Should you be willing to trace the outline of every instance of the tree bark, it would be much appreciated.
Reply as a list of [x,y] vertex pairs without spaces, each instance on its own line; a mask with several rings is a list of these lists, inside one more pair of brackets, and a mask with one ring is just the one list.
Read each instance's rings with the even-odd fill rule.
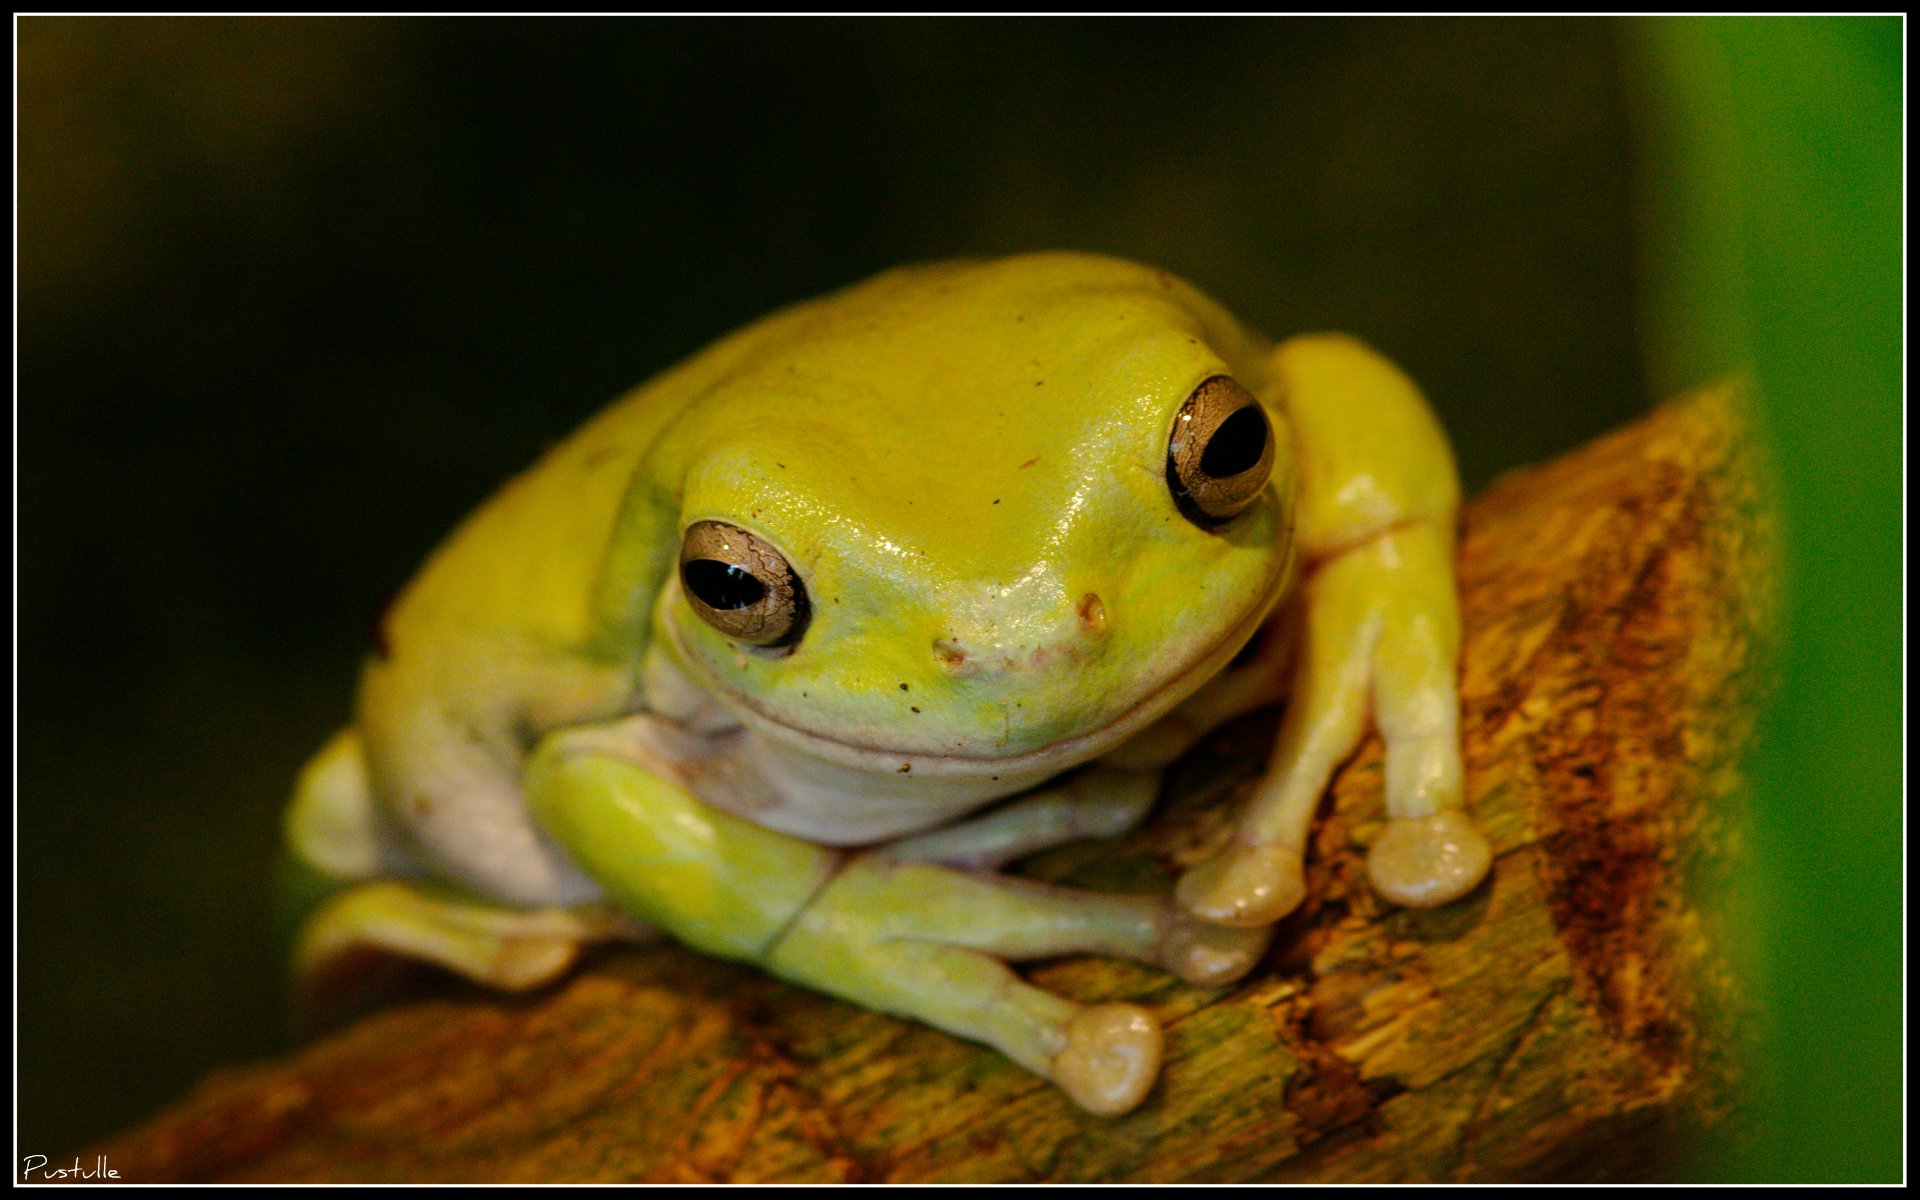
[[[559,988],[517,1000],[446,986],[433,998],[380,1012],[282,1061],[222,1072],[174,1107],[101,1149],[123,1180],[1182,1181],[1371,1181],[1647,1178],[1668,1170],[1689,1136],[1728,1119],[1745,1015],[1721,910],[1740,828],[1737,765],[1749,737],[1775,605],[1768,508],[1737,398],[1724,387],[1687,397],[1554,463],[1506,475],[1467,508],[1459,560],[1464,604],[1463,725],[1470,800],[1498,855],[1490,881],[1464,900],[1433,912],[1392,909],[1366,888],[1363,849],[1381,827],[1381,745],[1371,738],[1339,775],[1309,851],[1307,903],[1283,924],[1270,957],[1239,986],[1205,991],[1144,967],[1086,958],[1036,968],[1036,982],[1081,1001],[1126,999],[1152,1007],[1168,1030],[1164,1076],[1141,1109],[1116,1121],[1078,1112],[1057,1089],[988,1050],[669,946],[601,955]],[[1115,890],[1161,889],[1218,841],[1270,743],[1275,720],[1267,713],[1228,727],[1174,770],[1160,812],[1133,837],[1052,851],[1025,864],[1035,877]]]

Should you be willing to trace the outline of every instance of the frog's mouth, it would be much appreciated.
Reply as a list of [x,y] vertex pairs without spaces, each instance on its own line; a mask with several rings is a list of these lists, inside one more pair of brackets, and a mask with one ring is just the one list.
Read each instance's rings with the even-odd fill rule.
[[751,730],[777,743],[846,768],[878,774],[919,777],[994,777],[1040,779],[1096,758],[1151,724],[1215,677],[1264,623],[1294,577],[1296,555],[1288,553],[1265,583],[1261,596],[1199,654],[1158,683],[1105,725],[1032,749],[1009,754],[939,753],[854,743],[783,719],[768,711],[756,698],[740,693],[713,676],[684,643],[674,621],[665,622],[681,662],[692,667]]

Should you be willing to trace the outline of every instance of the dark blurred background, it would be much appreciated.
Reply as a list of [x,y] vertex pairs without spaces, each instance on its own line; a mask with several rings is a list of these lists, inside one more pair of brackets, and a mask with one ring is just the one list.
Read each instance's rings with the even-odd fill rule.
[[1618,26],[1579,20],[593,21],[20,19],[18,27],[19,1133],[22,1149],[59,1155],[137,1119],[214,1069],[282,1046],[282,957],[268,926],[268,887],[281,807],[297,767],[344,718],[370,614],[449,527],[504,479],[619,391],[765,311],[909,260],[1069,246],[1111,252],[1172,268],[1272,335],[1332,327],[1364,335],[1422,382],[1454,438],[1468,487],[1621,423],[1648,404],[1635,337],[1630,142]]

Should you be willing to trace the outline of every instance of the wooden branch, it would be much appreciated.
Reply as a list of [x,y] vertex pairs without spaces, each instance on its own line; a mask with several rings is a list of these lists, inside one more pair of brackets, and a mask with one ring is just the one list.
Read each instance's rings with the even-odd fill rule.
[[[1550,465],[1505,476],[1469,507],[1460,557],[1465,610],[1464,723],[1471,800],[1499,855],[1490,882],[1461,903],[1428,913],[1388,908],[1365,887],[1362,850],[1380,827],[1381,751],[1372,740],[1341,773],[1309,856],[1310,897],[1253,976],[1228,991],[1197,990],[1147,968],[1083,958],[1033,970],[1037,982],[1082,1001],[1126,999],[1152,1006],[1168,1028],[1168,1065],[1147,1103],[1123,1120],[1096,1119],[996,1053],[667,946],[603,956],[556,990],[518,1001],[447,987],[435,998],[380,1012],[280,1062],[229,1071],[102,1151],[124,1180],[999,1180],[1401,1180],[1649,1177],[1687,1134],[1727,1117],[1742,1006],[1715,913],[1737,831],[1737,774],[1774,601],[1766,515],[1734,398],[1725,390],[1691,396]],[[1113,890],[1161,888],[1219,839],[1273,732],[1270,713],[1229,728],[1175,770],[1162,811],[1133,838],[1059,850],[1028,863],[1032,875]]]

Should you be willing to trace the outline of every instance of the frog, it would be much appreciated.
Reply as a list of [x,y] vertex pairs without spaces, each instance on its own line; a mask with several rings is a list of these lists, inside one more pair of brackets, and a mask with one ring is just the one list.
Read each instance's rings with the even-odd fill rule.
[[[1492,857],[1465,804],[1459,733],[1458,477],[1446,436],[1416,384],[1355,337],[1312,333],[1272,343],[1172,273],[1102,254],[1047,252],[906,266],[761,319],[641,384],[543,455],[454,530],[380,617],[350,717],[300,774],[286,818],[286,851],[314,894],[292,954],[297,977],[316,989],[381,955],[417,959],[506,992],[553,984],[592,946],[664,937],[795,984],[990,1046],[1101,1117],[1132,1112],[1158,1079],[1164,1034],[1150,1009],[1128,1002],[1080,1004],[1027,982],[1015,965],[1076,954],[1132,959],[1201,987],[1228,988],[1258,966],[1280,921],[1304,900],[1307,835],[1330,778],[1373,727],[1385,742],[1385,822],[1367,852],[1370,886],[1391,905],[1435,908],[1476,889]],[[1168,768],[1230,719],[1285,701],[1269,758],[1224,841],[1158,894],[1110,894],[1041,884],[1007,870],[1025,856],[1078,839],[1119,837],[1145,821]]]

